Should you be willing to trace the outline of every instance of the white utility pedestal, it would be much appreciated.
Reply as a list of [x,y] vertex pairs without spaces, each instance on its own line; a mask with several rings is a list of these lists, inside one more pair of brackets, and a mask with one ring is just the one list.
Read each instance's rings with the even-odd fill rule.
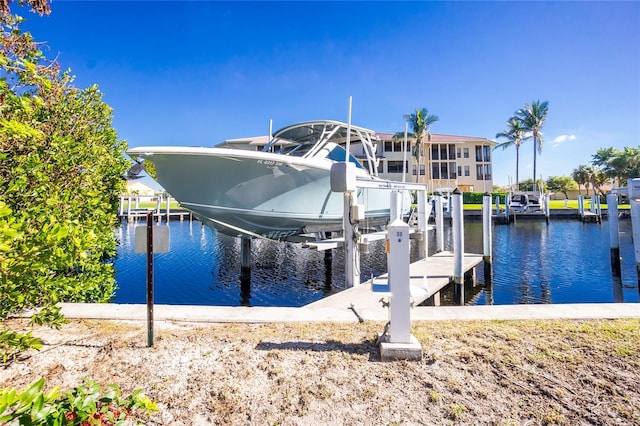
[[388,273],[390,293],[390,321],[389,334],[381,336],[380,351],[382,361],[399,360],[422,360],[422,347],[410,330],[410,313],[411,305],[410,282],[410,253],[409,234],[410,226],[398,218],[388,226],[388,238],[387,243],[389,262],[389,269]]

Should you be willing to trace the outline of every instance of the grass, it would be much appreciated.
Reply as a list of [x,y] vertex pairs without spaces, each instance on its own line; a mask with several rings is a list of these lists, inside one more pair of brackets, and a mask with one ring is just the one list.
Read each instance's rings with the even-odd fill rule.
[[[155,202],[140,202],[139,204],[139,208],[144,209],[148,209],[152,208],[153,209],[157,208],[157,203]],[[173,210],[178,209],[182,209],[182,208],[178,202],[174,200],[173,199],[170,203],[170,209]],[[162,201],[160,205],[161,210],[166,208],[166,201]]]
[[[164,424],[169,422],[220,424],[438,424],[511,425],[640,424],[640,389],[637,385],[637,373],[640,369],[640,318],[608,320],[412,321],[412,333],[423,347],[424,355],[422,362],[380,362],[376,341],[384,322],[347,323],[189,324],[159,322],[155,347],[144,348],[144,324],[131,322],[109,326],[107,321],[72,321],[59,331],[39,327],[34,332],[46,334],[47,349],[0,370],[0,387],[21,387],[44,375],[49,383],[73,383],[88,375],[97,383],[117,383],[125,392],[140,388],[161,410],[150,415],[150,423]],[[6,325],[22,328],[20,319]]]
[[[578,209],[578,200],[568,200],[567,207],[565,207],[564,200],[550,200],[549,207],[551,210],[556,209],[562,209],[566,208],[571,209]],[[463,207],[464,210],[482,210],[482,204],[464,204]],[[627,204],[617,206],[619,210],[628,210],[631,206]],[[585,200],[585,209],[589,209],[590,205],[590,200]],[[601,202],[601,209],[607,209],[607,204]],[[505,205],[500,203],[500,208],[504,209]]]

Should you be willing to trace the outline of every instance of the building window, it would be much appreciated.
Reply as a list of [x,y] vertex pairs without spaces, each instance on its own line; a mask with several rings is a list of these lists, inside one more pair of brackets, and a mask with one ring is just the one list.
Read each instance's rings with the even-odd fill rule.
[[478,165],[476,166],[477,174],[477,180],[483,180],[483,167],[482,165]]
[[464,176],[469,177],[470,175],[470,167],[468,166],[464,166]]
[[444,162],[440,163],[441,178],[443,179],[447,179],[448,173],[448,164]]
[[462,166],[457,166],[457,172],[458,176],[462,176]]
[[455,159],[456,157],[456,149],[455,145],[451,144],[448,145],[449,153],[448,159],[451,160]]
[[450,179],[455,179],[457,178],[456,171],[456,166],[455,162],[450,162],[449,165]]
[[439,156],[438,145],[435,144],[431,146],[432,160],[439,160]]
[[475,146],[476,162],[482,162],[482,146]]
[[483,146],[484,156],[483,154],[484,160],[484,162],[491,162],[491,147],[489,146]]
[[390,141],[385,141],[384,144],[384,151],[387,152],[392,152],[393,150],[393,143]]
[[432,179],[440,179],[439,163],[432,163]]
[[461,158],[461,148],[457,148],[456,152],[457,156],[456,156],[458,159]]
[[388,173],[402,173],[403,171],[403,162],[401,161],[389,161],[388,164]]
[[404,141],[398,141],[394,143],[394,151],[397,152],[403,152]]
[[445,160],[448,159],[447,154],[447,145],[443,144],[441,145],[440,146],[440,158],[441,160]]
[[485,180],[490,180],[492,179],[491,174],[491,165],[489,164],[485,164],[484,167],[484,176]]
[[464,148],[463,149],[463,154],[464,158],[469,158],[469,149],[470,148],[466,147]]

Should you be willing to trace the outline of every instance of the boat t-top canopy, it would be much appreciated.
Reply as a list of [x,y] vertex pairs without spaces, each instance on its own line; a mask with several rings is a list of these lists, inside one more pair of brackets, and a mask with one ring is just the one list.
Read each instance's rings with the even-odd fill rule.
[[[285,145],[282,153],[288,155],[296,155],[308,158],[313,157],[329,143],[334,143],[343,147],[346,145],[349,126],[347,123],[330,120],[322,120],[297,123],[283,128],[275,132],[268,144],[264,147],[263,151],[270,151],[275,145]],[[368,162],[369,174],[377,175],[376,143],[377,139],[373,130],[351,125],[351,129],[350,143],[362,144]]]

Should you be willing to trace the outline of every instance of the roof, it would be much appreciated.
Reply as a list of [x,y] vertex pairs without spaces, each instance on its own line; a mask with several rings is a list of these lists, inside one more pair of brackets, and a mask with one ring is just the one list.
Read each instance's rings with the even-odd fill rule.
[[[469,136],[450,135],[440,134],[431,133],[431,138],[429,143],[453,143],[476,142],[486,143],[495,146],[496,142],[485,138]],[[381,140],[392,140],[395,134],[396,133],[375,133]]]

